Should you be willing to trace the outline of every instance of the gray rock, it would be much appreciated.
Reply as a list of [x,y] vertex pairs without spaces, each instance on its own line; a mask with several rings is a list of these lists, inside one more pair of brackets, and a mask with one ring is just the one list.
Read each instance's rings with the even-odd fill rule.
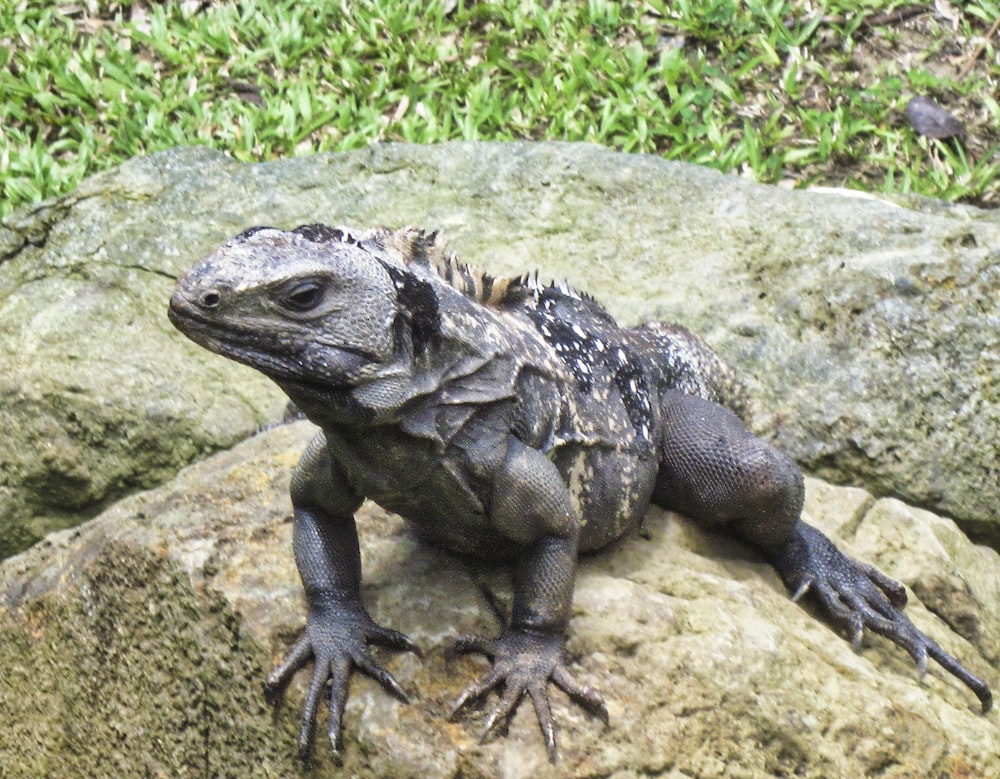
[[949,514],[977,537],[1000,545],[995,512],[1000,411],[1000,218],[995,214],[915,199],[901,206],[875,199],[765,187],[696,167],[579,144],[456,144],[433,146],[385,145],[358,152],[246,166],[204,149],[184,149],[137,160],[86,181],[77,192],[10,217],[0,235],[0,418],[0,555],[23,548],[53,528],[74,524],[130,490],[161,482],[185,463],[232,443],[280,413],[281,395],[253,372],[201,351],[170,329],[163,312],[175,275],[236,232],[259,222],[285,227],[316,220],[357,226],[412,223],[443,230],[463,259],[502,273],[536,268],[593,292],[626,322],[657,318],[681,322],[700,332],[749,378],[759,431],[772,435],[812,473]]
[[[506,571],[477,565],[423,546],[408,535],[401,520],[367,504],[358,517],[365,571],[364,597],[376,619],[412,635],[426,656],[386,653],[386,663],[413,698],[403,705],[362,675],[354,676],[346,717],[346,765],[338,775],[356,777],[733,777],[1000,776],[995,713],[984,717],[970,692],[934,666],[922,683],[904,652],[872,636],[860,654],[802,607],[791,602],[771,569],[739,543],[704,533],[679,516],[651,511],[639,536],[582,563],[568,645],[574,673],[603,690],[612,718],[607,729],[555,692],[552,705],[560,728],[561,762],[550,768],[530,705],[524,703],[507,736],[479,745],[484,713],[449,724],[445,715],[462,688],[485,668],[480,658],[443,659],[448,640],[467,631],[497,632],[501,620],[489,604],[510,601]],[[125,499],[83,526],[59,533],[0,565],[0,760],[4,776],[140,777],[147,776],[285,777],[297,775],[295,739],[307,674],[300,675],[275,713],[264,705],[261,682],[304,624],[304,603],[292,557],[288,473],[314,429],[303,422],[270,430],[182,471],[172,483]],[[809,480],[807,514],[851,552],[861,553],[907,583],[915,596],[906,610],[916,624],[996,686],[1000,556],[968,542],[951,521],[852,489]],[[314,776],[334,776],[325,740],[320,737]]]

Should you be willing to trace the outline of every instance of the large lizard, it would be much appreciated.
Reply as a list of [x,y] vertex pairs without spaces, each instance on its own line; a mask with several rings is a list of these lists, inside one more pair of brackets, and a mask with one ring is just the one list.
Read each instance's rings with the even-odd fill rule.
[[366,497],[402,516],[425,538],[454,552],[509,560],[516,568],[511,624],[497,637],[467,636],[456,640],[455,651],[486,654],[493,668],[461,694],[452,713],[498,689],[500,695],[487,720],[484,739],[505,724],[526,694],[533,703],[551,760],[558,752],[547,690],[550,681],[593,714],[608,718],[599,692],[574,679],[562,654],[579,554],[601,548],[636,528],[650,502],[682,513],[707,526],[724,530],[760,549],[797,599],[809,591],[857,647],[866,628],[905,648],[923,674],[929,656],[974,691],[986,713],[992,705],[991,689],[904,617],[905,589],[874,568],[842,554],[823,533],[802,521],[803,479],[791,459],[748,431],[739,417],[741,390],[730,369],[703,342],[681,327],[656,324],[622,329],[598,302],[563,285],[542,285],[535,276],[495,278],[458,263],[435,236],[414,229],[356,232],[309,224],[290,231],[258,227],[246,231],[194,266],[179,280],[168,311],[174,324],[195,342],[271,376],[319,430],[293,474],[294,553],[309,604],[304,634],[266,683],[273,697],[311,660],[314,666],[299,738],[300,756],[310,756],[317,712],[329,682],[329,732],[336,758],[343,756],[342,723],[350,673],[357,667],[404,701],[405,691],[369,651],[371,643],[417,652],[407,636],[373,622],[360,597],[361,567],[354,513]]

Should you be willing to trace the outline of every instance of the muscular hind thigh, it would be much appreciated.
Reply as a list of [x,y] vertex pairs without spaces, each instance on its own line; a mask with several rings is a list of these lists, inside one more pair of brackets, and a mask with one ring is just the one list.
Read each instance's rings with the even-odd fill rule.
[[791,536],[802,509],[803,486],[801,473],[792,460],[766,442],[752,435],[739,418],[723,407],[710,401],[671,390],[661,397],[664,427],[654,499],[657,504],[677,511],[707,525],[724,525],[742,538],[765,548],[786,542]]

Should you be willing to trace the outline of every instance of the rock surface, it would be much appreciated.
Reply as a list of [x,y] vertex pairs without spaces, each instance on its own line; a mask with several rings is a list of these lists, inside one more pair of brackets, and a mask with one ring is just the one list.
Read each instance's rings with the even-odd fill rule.
[[760,431],[772,435],[812,473],[938,510],[959,520],[975,536],[1000,547],[996,511],[1000,413],[1000,216],[916,199],[903,207],[873,199],[763,187],[700,168],[578,144],[456,144],[436,146],[385,145],[358,152],[244,166],[205,149],[183,149],[134,161],[88,180],[73,194],[14,215],[0,231],[0,439],[0,556],[22,549],[50,530],[75,524],[123,494],[164,481],[184,464],[232,443],[280,413],[282,396],[259,375],[195,348],[169,327],[164,312],[174,276],[236,232],[259,222],[284,227],[315,220],[357,226],[414,224],[443,230],[462,259],[501,273],[537,269],[594,293],[625,322],[654,318],[678,321],[701,333],[748,377]]
[[[508,575],[428,548],[409,537],[399,519],[366,505],[359,520],[365,575],[364,597],[376,619],[411,634],[426,656],[386,653],[387,665],[413,697],[402,705],[366,677],[354,676],[346,717],[347,763],[336,775],[321,735],[313,776],[390,777],[670,777],[676,779],[731,777],[984,777],[1000,775],[996,713],[983,717],[973,695],[933,665],[921,684],[905,652],[871,637],[860,654],[801,606],[791,603],[771,569],[740,544],[704,533],[680,517],[652,510],[640,535],[582,563],[568,645],[572,670],[605,694],[612,718],[607,730],[554,692],[562,759],[551,768],[529,705],[523,705],[507,736],[479,746],[483,713],[452,723],[445,716],[460,690],[485,667],[478,658],[443,659],[448,639],[469,631],[496,632],[501,619],[492,605],[509,602]],[[64,531],[0,565],[0,774],[6,777],[81,776],[283,777],[301,775],[294,758],[297,721],[307,679],[301,673],[275,714],[263,703],[262,680],[304,623],[304,603],[291,554],[289,471],[314,429],[303,421],[270,430],[186,469],[167,485],[126,498],[80,528]],[[1000,556],[970,543],[950,520],[854,489],[809,480],[807,514],[845,547],[906,582],[914,595],[907,611],[916,624],[1000,689]]]

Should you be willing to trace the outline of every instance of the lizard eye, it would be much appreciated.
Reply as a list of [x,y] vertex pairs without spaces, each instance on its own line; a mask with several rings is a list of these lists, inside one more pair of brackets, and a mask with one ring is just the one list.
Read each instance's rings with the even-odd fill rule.
[[284,303],[289,308],[298,311],[307,311],[313,308],[319,303],[323,296],[323,288],[317,281],[305,281],[291,288],[284,296]]

